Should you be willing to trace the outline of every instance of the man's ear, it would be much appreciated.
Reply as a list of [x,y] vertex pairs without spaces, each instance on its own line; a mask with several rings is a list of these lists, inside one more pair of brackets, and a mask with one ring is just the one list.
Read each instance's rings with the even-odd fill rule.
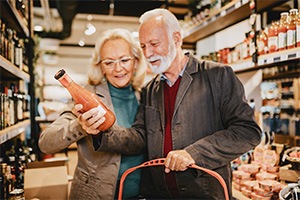
[[182,44],[182,37],[180,33],[181,32],[176,32],[178,31],[174,32],[173,33],[173,39],[176,46],[176,47],[180,47]]

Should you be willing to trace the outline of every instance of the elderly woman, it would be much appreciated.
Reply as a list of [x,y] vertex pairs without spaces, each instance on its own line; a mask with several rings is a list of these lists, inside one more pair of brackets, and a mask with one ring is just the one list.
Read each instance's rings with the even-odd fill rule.
[[[138,109],[140,88],[144,82],[147,68],[147,63],[137,42],[131,35],[129,31],[122,29],[112,29],[104,32],[98,40],[95,46],[88,75],[88,83],[86,88],[96,93],[101,99],[116,115],[116,123],[121,126],[130,127],[134,121]],[[98,136],[88,135],[84,130],[77,117],[79,113],[72,113],[72,107],[63,112],[49,127],[42,132],[39,141],[39,147],[45,153],[51,154],[56,153],[66,148],[73,143],[77,142],[78,161],[73,178],[70,195],[70,199],[113,199],[117,197],[119,180],[124,171],[131,167],[141,164],[145,160],[145,155],[124,155],[101,151],[95,152],[93,148],[93,138]],[[126,180],[124,187],[123,198],[135,198],[139,195],[140,179],[140,172],[138,171],[131,174]]]

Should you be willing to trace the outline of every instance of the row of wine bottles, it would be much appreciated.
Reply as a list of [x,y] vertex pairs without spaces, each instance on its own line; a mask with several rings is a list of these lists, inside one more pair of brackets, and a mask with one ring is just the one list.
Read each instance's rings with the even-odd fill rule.
[[[0,199],[15,199],[14,196],[22,197],[24,190],[24,172],[27,167],[27,164],[36,160],[35,155],[32,148],[24,141],[23,142],[19,137],[1,144],[0,159]],[[22,199],[21,197],[16,199]]]
[[26,46],[28,42],[27,39],[24,39],[18,36],[17,31],[13,29],[7,27],[7,25],[3,19],[1,20],[0,18],[0,55],[7,59],[9,61],[13,64],[18,67],[22,70],[26,72],[28,72],[28,58],[26,50]]
[[30,112],[29,107],[30,97],[28,94],[19,91],[17,86],[13,83],[11,83],[10,88],[6,87],[5,86],[2,92],[0,92],[0,130],[4,129],[26,119],[30,118]]

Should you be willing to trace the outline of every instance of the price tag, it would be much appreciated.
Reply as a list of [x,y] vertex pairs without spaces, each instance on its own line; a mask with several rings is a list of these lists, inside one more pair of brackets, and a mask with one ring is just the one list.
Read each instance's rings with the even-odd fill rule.
[[216,16],[213,16],[211,19],[211,21],[215,21],[216,20]]
[[281,61],[281,57],[280,56],[278,57],[274,57],[273,62],[277,62]]
[[288,59],[293,59],[297,57],[297,53],[293,53],[288,55]]
[[300,50],[299,52],[298,50],[297,55],[297,56],[295,57],[300,58]]
[[240,7],[241,7],[241,2],[239,1],[235,3],[235,7],[236,9]]
[[205,26],[209,23],[206,21],[205,21],[203,22],[203,26]]
[[226,15],[226,10],[222,10],[224,11],[221,11],[220,15],[222,16],[222,17]]

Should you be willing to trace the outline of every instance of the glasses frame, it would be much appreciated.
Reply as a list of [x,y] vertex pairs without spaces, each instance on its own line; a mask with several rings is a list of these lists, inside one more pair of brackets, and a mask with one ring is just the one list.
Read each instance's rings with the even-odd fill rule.
[[[124,60],[128,60],[128,62],[134,59],[136,57],[132,56],[126,56],[124,57],[123,57],[119,59],[114,60],[112,59],[108,59],[102,60],[101,59],[100,64],[103,64],[106,69],[114,69],[117,63],[123,68],[127,68],[129,65],[128,66],[124,66],[121,61]],[[111,66],[110,66],[104,63],[106,62],[110,62],[114,64]]]

